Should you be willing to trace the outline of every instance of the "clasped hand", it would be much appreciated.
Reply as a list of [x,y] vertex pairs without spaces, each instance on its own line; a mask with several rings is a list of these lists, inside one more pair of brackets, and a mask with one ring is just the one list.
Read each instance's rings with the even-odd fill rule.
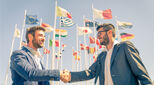
[[71,75],[70,71],[69,71],[65,69],[65,70],[60,71],[60,77],[61,81],[63,81],[65,83],[69,82],[71,79]]

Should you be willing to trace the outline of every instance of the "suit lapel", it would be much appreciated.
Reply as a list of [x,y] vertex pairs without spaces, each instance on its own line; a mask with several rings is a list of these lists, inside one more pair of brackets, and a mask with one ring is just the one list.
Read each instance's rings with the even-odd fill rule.
[[38,67],[35,60],[34,61],[33,55],[29,52],[28,51],[29,59],[31,62],[29,63],[33,63],[35,67],[35,68],[39,68]]
[[111,61],[110,65],[112,66],[112,64],[115,58],[119,47],[118,48],[118,44],[116,44],[113,49],[112,56],[111,57]]

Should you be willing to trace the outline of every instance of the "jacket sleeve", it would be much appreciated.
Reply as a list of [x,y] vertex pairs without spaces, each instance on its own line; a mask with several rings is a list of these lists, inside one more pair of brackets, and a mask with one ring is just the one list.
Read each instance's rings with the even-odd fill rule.
[[27,56],[29,55],[25,55],[23,52],[19,51],[15,51],[15,53],[14,51],[11,57],[11,64],[10,68],[12,69],[19,75],[26,80],[31,81],[45,81],[52,80],[59,81],[60,79],[60,74],[59,70],[42,70],[34,68],[35,67],[31,65],[28,61],[26,56]]
[[89,69],[83,71],[77,72],[71,72],[71,81],[69,82],[73,82],[82,81],[89,80],[97,76],[98,76],[99,71],[100,67],[100,63],[99,60],[102,55],[101,56],[99,55],[96,62],[93,63],[89,68]]
[[132,71],[138,80],[140,81],[141,85],[152,85],[152,82],[144,65],[142,62],[141,57],[140,59],[139,53],[137,49],[135,47],[131,42],[127,41],[124,45],[123,43],[125,51],[128,62],[130,65]]

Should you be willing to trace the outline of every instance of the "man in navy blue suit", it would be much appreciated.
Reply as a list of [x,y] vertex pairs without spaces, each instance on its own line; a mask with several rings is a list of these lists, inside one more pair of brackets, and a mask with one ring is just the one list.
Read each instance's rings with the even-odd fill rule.
[[[11,58],[10,67],[12,76],[12,81],[13,81],[12,85],[49,85],[49,82],[50,80],[59,81],[62,77],[68,76],[69,73],[63,72],[65,71],[53,70],[45,70],[45,69],[42,64],[40,60],[42,56],[40,54],[38,48],[42,48],[44,46],[45,36],[45,28],[44,28],[40,26],[35,26],[27,29],[26,34],[27,46],[23,46],[21,50],[14,51],[12,54]],[[66,77],[67,80],[68,77]],[[64,77],[63,80],[65,80]]]
[[138,51],[133,44],[129,41],[121,42],[117,42],[115,39],[115,28],[112,24],[108,23],[104,23],[104,24],[97,27],[97,32],[98,30],[97,37],[100,41],[101,45],[105,45],[106,47],[106,51],[104,51],[98,55],[97,60],[97,61],[92,64],[89,68],[89,69],[83,71],[77,72],[71,72],[71,81],[69,81],[70,83],[73,82],[89,80],[93,78],[95,78],[95,80],[94,84],[96,84],[98,77],[99,79],[99,85],[152,85],[152,82],[144,65],[143,64]]

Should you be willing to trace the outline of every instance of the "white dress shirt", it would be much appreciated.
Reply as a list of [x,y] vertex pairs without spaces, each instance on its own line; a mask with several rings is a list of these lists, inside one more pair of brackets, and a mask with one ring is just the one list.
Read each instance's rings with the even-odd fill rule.
[[107,53],[105,61],[105,80],[104,85],[114,85],[112,80],[110,68],[111,67],[110,62],[111,64],[110,60],[111,61],[112,52],[113,52],[114,45],[118,43],[119,42],[115,40],[113,45],[111,49],[107,50]]

